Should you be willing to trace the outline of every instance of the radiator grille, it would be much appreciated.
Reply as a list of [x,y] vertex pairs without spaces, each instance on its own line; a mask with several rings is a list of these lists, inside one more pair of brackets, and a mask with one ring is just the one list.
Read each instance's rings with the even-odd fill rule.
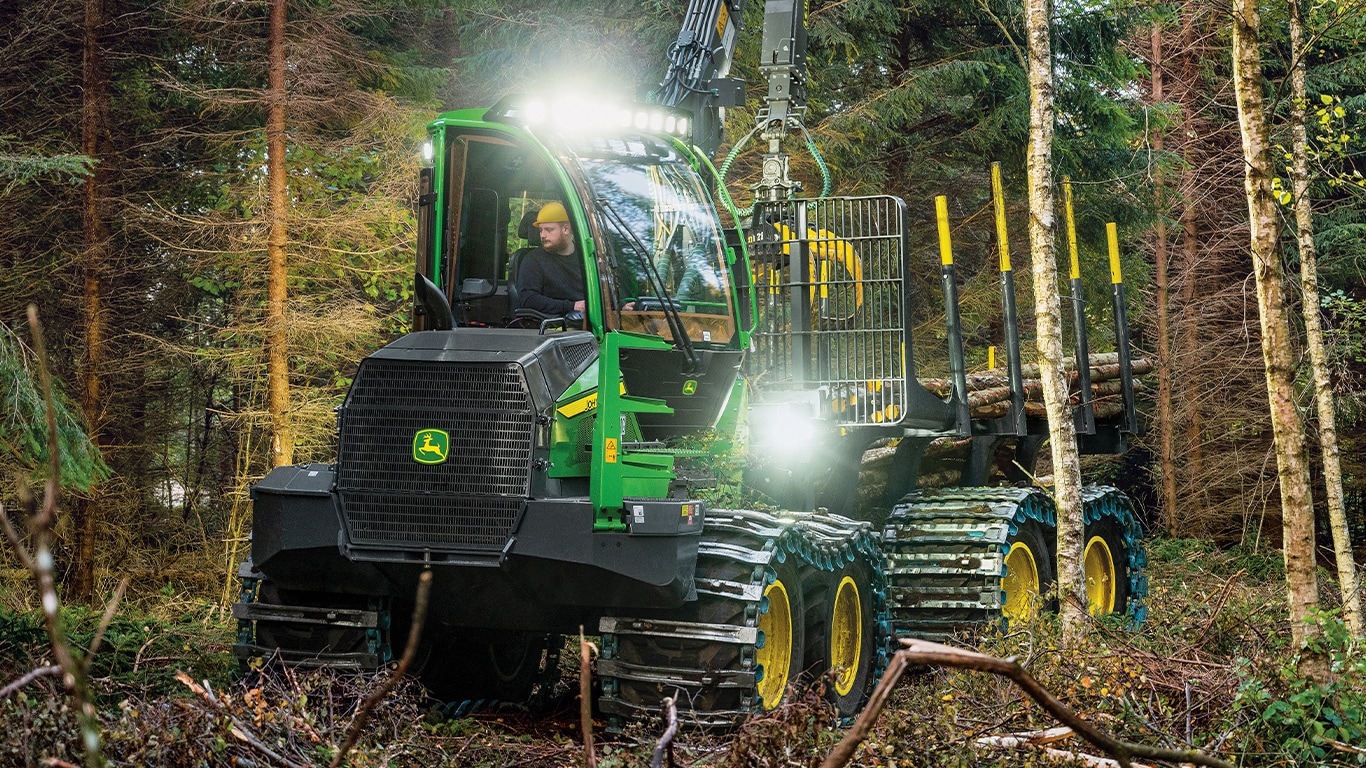
[[[524,497],[529,493],[535,411],[519,365],[418,362],[371,359],[362,367],[348,397],[342,428],[337,486],[352,542],[363,545],[445,548],[502,548]],[[445,462],[425,465],[412,459],[415,434],[428,429],[443,430],[450,438]]]
[[596,345],[593,341],[562,346],[563,355],[571,371],[580,371],[585,364],[596,356],[597,350]]

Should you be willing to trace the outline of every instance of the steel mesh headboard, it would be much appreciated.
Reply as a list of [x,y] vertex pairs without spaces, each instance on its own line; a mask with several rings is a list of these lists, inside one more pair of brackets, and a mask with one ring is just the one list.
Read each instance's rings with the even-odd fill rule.
[[907,300],[904,277],[906,260],[905,205],[892,195],[761,202],[756,204],[749,242],[759,319],[746,371],[759,388],[821,389],[823,414],[845,425],[900,423],[906,413]]

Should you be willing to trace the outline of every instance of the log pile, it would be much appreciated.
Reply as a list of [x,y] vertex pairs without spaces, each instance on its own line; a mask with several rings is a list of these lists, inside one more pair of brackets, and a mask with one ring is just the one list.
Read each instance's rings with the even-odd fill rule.
[[[997,368],[967,376],[968,399],[971,416],[976,419],[1001,418],[1009,412],[1011,395],[1007,369]],[[1095,416],[1099,419],[1113,418],[1123,411],[1122,383],[1120,379],[1120,367],[1117,353],[1104,353],[1090,356],[1091,393]],[[1046,416],[1038,365],[1031,363],[1022,366],[1023,386],[1026,397],[1025,407],[1027,416],[1042,418]],[[946,397],[952,392],[952,380],[940,378],[920,379],[922,385],[939,396]],[[1069,384],[1071,406],[1080,405],[1080,394],[1077,390],[1078,372],[1073,368],[1065,373]],[[1148,358],[1132,360],[1132,372],[1135,377],[1150,373],[1154,367]],[[1142,381],[1134,378],[1134,392],[1141,392],[1144,388]]]

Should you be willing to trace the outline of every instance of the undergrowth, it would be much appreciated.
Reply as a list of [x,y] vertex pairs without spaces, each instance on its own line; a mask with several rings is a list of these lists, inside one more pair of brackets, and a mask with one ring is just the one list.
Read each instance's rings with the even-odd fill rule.
[[[1158,540],[1150,543],[1150,619],[1136,631],[1119,619],[1096,621],[1083,648],[1061,651],[1056,619],[1045,616],[1024,627],[962,642],[994,656],[1014,657],[1070,708],[1121,739],[1154,745],[1201,748],[1244,766],[1366,765],[1366,756],[1354,750],[1366,743],[1366,660],[1331,608],[1318,617],[1335,677],[1321,686],[1299,677],[1291,647],[1280,559],[1273,554],[1219,550],[1202,541]],[[106,729],[106,753],[112,765],[243,766],[282,764],[262,749],[296,765],[326,765],[375,679],[301,671],[237,681],[228,650],[236,627],[215,606],[178,597],[158,602],[143,597],[116,618],[94,662],[92,675]],[[981,672],[922,668],[904,677],[853,765],[887,768],[1065,764],[1035,748],[1003,749],[983,745],[979,738],[1050,728],[1058,724],[1008,682]],[[456,718],[443,717],[410,681],[385,700],[348,763],[354,766],[575,766],[584,764],[572,693],[536,715],[513,709]],[[717,735],[683,726],[674,744],[679,766],[816,766],[845,732],[817,692],[808,689],[774,712],[755,718],[736,733]],[[0,767],[36,765],[49,756],[79,764],[74,719],[54,677],[44,677],[0,703]],[[47,662],[40,614],[1,599],[0,630],[0,686]],[[599,735],[598,764],[606,768],[647,765],[662,724],[642,721],[615,738]],[[88,609],[69,609],[66,618],[78,647],[87,645],[99,617]],[[1050,745],[1054,750],[1102,754],[1074,737]],[[1325,599],[1334,590],[1325,579]]]

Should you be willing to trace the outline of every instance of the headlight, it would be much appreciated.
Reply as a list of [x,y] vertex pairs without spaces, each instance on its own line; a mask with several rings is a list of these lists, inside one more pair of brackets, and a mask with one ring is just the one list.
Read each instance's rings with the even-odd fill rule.
[[817,418],[814,397],[811,402],[797,401],[787,401],[757,404],[752,407],[750,415],[750,451],[760,458],[790,467],[803,463],[815,453],[822,433],[821,423]]

